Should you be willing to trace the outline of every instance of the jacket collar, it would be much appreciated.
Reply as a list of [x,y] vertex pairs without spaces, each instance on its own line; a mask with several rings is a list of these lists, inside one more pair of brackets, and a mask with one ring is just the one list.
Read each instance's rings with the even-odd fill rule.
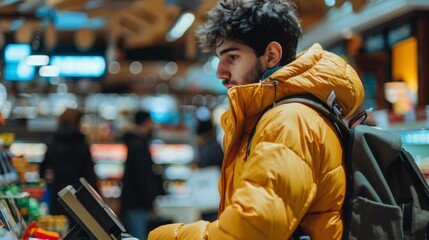
[[251,117],[258,115],[265,109],[273,104],[273,102],[280,100],[289,95],[310,93],[325,102],[330,94],[333,90],[337,95],[337,99],[343,110],[346,117],[357,109],[363,101],[364,95],[362,83],[357,74],[342,58],[332,53],[326,52],[319,44],[315,44],[310,48],[299,54],[295,60],[287,65],[267,70],[262,76],[263,80],[258,83],[242,85],[231,88],[228,92],[228,96],[230,103],[230,110],[235,119],[241,119]]

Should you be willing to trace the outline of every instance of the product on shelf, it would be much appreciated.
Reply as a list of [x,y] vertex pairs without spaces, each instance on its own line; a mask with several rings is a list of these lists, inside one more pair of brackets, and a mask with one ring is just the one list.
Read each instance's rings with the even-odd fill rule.
[[42,228],[48,231],[56,232],[60,234],[60,236],[64,236],[68,231],[69,229],[69,225],[67,217],[64,215],[45,215],[47,216],[42,216],[38,218],[37,222],[41,228]]
[[36,222],[33,222],[29,224],[23,235],[22,239],[27,239],[31,238],[49,240],[58,240],[60,239],[60,235],[56,232],[48,231],[40,227],[39,226]]

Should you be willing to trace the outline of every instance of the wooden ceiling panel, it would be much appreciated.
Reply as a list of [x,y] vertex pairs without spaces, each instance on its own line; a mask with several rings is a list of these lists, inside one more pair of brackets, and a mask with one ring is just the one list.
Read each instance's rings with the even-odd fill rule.
[[298,15],[301,21],[301,25],[304,30],[324,18],[326,11],[328,10],[324,2],[324,0],[295,0],[296,3],[298,11]]
[[[115,45],[115,49],[119,49],[117,60],[125,60],[124,52],[142,52],[140,61],[154,61],[156,60],[144,57],[149,54],[154,54],[162,56],[172,57],[170,61],[187,61],[191,62],[198,57],[196,40],[193,32],[203,19],[207,11],[215,5],[218,0],[180,0],[173,1],[159,0],[23,0],[0,0],[0,31],[10,31],[11,21],[20,18],[30,18],[34,21],[43,21],[36,14],[38,8],[50,9],[57,19],[65,12],[74,11],[85,13],[89,20],[102,17],[105,21],[105,25],[100,29],[91,29],[106,32],[104,41]],[[298,13],[304,30],[324,18],[327,9],[323,0],[295,0],[298,8]],[[166,33],[170,30],[177,18],[184,11],[189,11],[195,14],[195,22],[183,37],[174,42],[166,42],[165,37]],[[119,74],[115,76],[108,76],[109,82],[124,81],[131,76],[125,74]],[[158,71],[154,64],[144,64],[148,71]],[[356,7],[362,6],[361,2],[366,0],[354,0]],[[341,6],[346,0],[337,0],[337,5]],[[61,30],[56,29],[56,33],[61,40]],[[176,51],[175,48],[186,48],[182,51]],[[89,26],[82,26],[74,31],[78,32],[80,28]]]
[[52,7],[59,11],[82,11],[85,7],[87,0],[77,0],[69,1],[71,0],[66,0],[58,1],[60,0],[57,0],[53,1],[48,1],[48,6]]
[[353,11],[357,12],[364,8],[368,2],[367,0],[352,0]]
[[181,12],[180,8],[172,6],[168,7],[164,7],[153,5],[151,6],[151,10],[146,8],[133,9],[132,11],[124,11],[119,19],[119,24],[131,30],[134,34],[122,36],[123,42],[123,47],[128,48],[126,49],[133,48],[146,47],[155,44],[163,43],[164,42],[165,35]]
[[[195,14],[196,18],[194,23],[189,31],[193,31],[196,26],[203,20],[206,12],[216,4],[217,0],[204,0],[192,5],[196,9],[184,9],[182,4],[185,0],[170,2],[167,4],[165,0],[23,0],[4,0],[0,2],[0,19],[11,18],[30,18],[37,19],[36,13],[38,8],[50,8],[57,14],[63,11],[76,11],[86,13],[87,19],[98,18],[104,18],[107,23],[103,28],[103,31],[110,31],[106,36],[116,38],[116,43],[120,40],[125,48],[141,48],[153,45],[168,44],[165,40],[165,35],[172,26],[179,15],[183,11],[191,11]],[[327,10],[323,0],[295,0],[297,5],[302,26],[305,29],[323,19]],[[366,0],[354,0],[355,4],[357,8],[365,4]],[[191,41],[188,33],[183,38],[187,41]],[[337,0],[337,5],[342,5],[345,0]],[[26,9],[25,13],[19,9]],[[8,30],[3,28],[4,32]]]

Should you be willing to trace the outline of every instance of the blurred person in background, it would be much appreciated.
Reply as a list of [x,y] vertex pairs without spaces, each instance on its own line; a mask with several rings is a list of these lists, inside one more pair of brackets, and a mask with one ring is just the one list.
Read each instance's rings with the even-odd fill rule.
[[51,197],[49,212],[53,215],[67,215],[72,228],[75,221],[71,218],[63,207],[57,200],[58,196],[57,193],[69,184],[76,188],[80,185],[79,178],[84,177],[96,190],[98,180],[94,170],[94,165],[88,144],[84,135],[80,130],[83,113],[77,109],[67,108],[58,118],[58,128],[47,144],[47,150],[44,159],[41,164],[39,173],[41,177],[46,179],[50,186],[51,190]]
[[[211,171],[216,171],[218,175],[222,167],[223,155],[223,150],[217,139],[217,132],[215,127],[211,119],[198,121],[196,132],[197,136],[198,154],[198,160],[196,163],[199,169]],[[201,212],[201,216],[202,220],[211,221],[216,220],[218,212],[216,207],[216,209],[211,209]],[[217,184],[215,186],[214,192],[217,193]],[[205,175],[209,175],[206,171]],[[217,169],[212,169],[214,167]],[[210,185],[206,187],[213,186]],[[217,181],[217,179],[214,180]]]
[[198,151],[198,159],[197,164],[199,168],[203,168],[212,166],[216,166],[221,169],[223,157],[223,151],[221,146],[217,140],[216,130],[211,120],[203,120],[198,122],[197,129],[196,128]]
[[152,157],[149,150],[149,144],[152,132],[155,128],[155,124],[151,118],[149,113],[144,111],[137,111],[134,116],[135,128],[129,129],[123,134],[122,138],[128,149],[127,160],[126,158],[123,182],[123,186],[121,198],[121,208],[120,212],[121,218],[128,233],[141,240],[147,239],[148,231],[148,224],[154,216],[153,209],[153,202],[157,195],[164,195],[162,176],[154,173]]

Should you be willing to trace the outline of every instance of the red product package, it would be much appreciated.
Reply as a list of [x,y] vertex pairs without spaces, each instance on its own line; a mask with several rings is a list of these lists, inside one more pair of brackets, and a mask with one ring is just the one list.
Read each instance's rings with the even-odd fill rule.
[[60,237],[58,233],[56,232],[48,231],[41,228],[39,226],[36,222],[31,222],[27,227],[22,237],[23,240],[26,240],[30,238],[30,237],[35,238],[37,238],[47,240],[60,240]]

